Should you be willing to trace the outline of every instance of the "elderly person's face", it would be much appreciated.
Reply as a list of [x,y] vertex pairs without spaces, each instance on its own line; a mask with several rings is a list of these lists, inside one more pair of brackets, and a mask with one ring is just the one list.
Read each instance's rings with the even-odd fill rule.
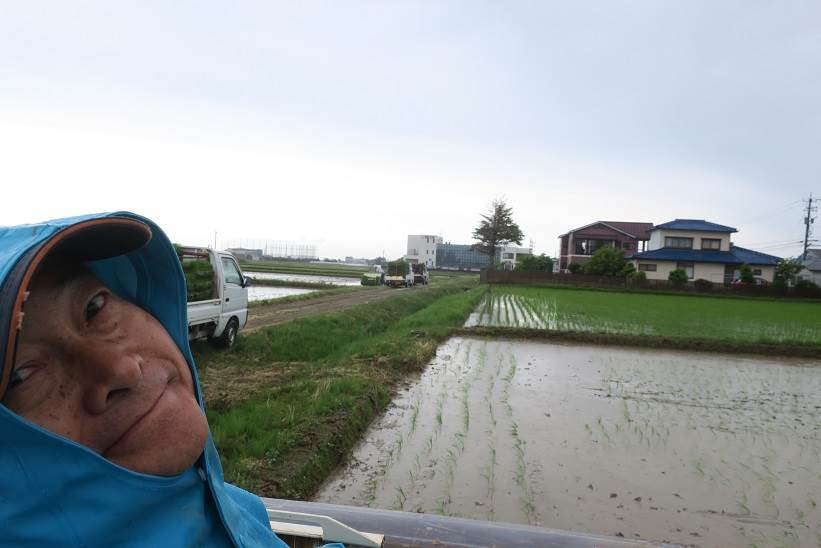
[[185,359],[161,324],[148,313],[114,295],[96,277],[78,268],[68,276],[45,272],[36,277],[30,291],[10,382],[2,403],[17,414],[50,431],[80,443],[119,465],[138,472],[166,476],[178,474],[192,465],[203,451],[208,431],[207,422],[195,398],[192,378]]

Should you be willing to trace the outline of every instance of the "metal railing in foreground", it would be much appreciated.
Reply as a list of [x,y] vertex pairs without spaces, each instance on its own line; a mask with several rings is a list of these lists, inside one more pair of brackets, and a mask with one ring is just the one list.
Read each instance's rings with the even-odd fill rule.
[[349,548],[358,546],[391,548],[398,547],[442,548],[447,547],[477,547],[615,548],[638,546],[671,546],[643,541],[504,523],[491,522],[427,514],[384,510],[370,508],[263,498],[274,530],[288,543],[297,548],[320,545],[324,542],[342,542]]

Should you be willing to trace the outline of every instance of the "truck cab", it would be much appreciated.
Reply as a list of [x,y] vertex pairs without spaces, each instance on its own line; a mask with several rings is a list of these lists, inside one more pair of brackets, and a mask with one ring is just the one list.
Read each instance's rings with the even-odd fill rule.
[[429,283],[429,272],[426,265],[423,263],[416,263],[412,265],[412,269],[414,277],[414,284],[423,284],[425,285]]
[[246,326],[248,315],[248,300],[247,289],[251,280],[244,275],[237,260],[231,253],[204,248],[177,246],[177,252],[185,272],[188,294],[188,315],[189,337],[192,340],[205,337],[223,347],[230,348],[235,342],[238,331]]

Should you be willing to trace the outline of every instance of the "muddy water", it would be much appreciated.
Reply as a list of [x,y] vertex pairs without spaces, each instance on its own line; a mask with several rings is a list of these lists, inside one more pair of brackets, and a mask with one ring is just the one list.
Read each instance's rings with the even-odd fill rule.
[[314,289],[270,286],[253,286],[248,287],[248,298],[249,302],[286,297],[288,296],[297,295],[308,293],[315,291]]
[[315,498],[319,501],[436,513],[703,546],[818,546],[821,538],[821,364],[798,360],[731,357],[692,353],[456,338],[443,345],[423,375],[404,389],[383,418],[366,434],[349,463],[332,476]]
[[346,286],[354,286],[362,284],[360,278],[356,278],[335,276],[308,275],[296,274],[272,273],[256,272],[250,271],[246,273],[250,278],[279,280],[288,281],[321,283]]

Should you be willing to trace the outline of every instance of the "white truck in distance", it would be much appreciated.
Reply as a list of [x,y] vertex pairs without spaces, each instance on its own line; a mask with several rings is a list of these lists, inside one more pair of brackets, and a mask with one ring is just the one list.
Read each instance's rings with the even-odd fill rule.
[[178,246],[177,251],[185,273],[188,287],[188,323],[190,340],[204,337],[226,348],[230,348],[235,342],[238,331],[246,325],[248,316],[248,302],[247,289],[250,279],[243,275],[238,263],[232,254],[204,248]]
[[387,268],[387,274],[385,277],[385,284],[392,287],[410,287],[414,285],[414,276],[409,263],[405,260],[399,260],[388,263]]
[[429,272],[426,265],[423,263],[415,263],[411,265],[414,277],[414,284],[420,284],[427,285],[429,282]]

